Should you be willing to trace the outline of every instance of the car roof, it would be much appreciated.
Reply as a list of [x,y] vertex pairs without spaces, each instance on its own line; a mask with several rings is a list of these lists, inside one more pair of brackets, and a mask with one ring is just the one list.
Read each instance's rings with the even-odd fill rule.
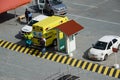
[[44,19],[48,17],[49,16],[43,15],[39,15],[35,17],[31,20],[34,20],[39,21]]
[[120,36],[112,35],[106,35],[104,36],[99,39],[99,41],[108,42],[112,41],[114,39],[119,37]]

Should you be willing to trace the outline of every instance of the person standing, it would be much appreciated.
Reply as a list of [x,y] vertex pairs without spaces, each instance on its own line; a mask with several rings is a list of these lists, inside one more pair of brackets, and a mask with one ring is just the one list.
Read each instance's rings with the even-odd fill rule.
[[29,15],[30,11],[27,10],[29,9],[26,8],[25,13],[26,23],[28,23],[29,19],[28,13]]
[[32,40],[33,36],[32,32],[27,32],[24,34],[26,46],[29,47],[32,45]]
[[31,21],[32,19],[32,14],[29,10],[28,15],[28,21]]
[[41,49],[42,54],[45,54],[46,50],[46,42],[45,38],[42,37],[40,41]]

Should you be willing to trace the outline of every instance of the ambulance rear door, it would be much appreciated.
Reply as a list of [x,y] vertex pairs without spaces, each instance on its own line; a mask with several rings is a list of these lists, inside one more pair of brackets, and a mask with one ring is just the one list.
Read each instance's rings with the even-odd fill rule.
[[48,33],[45,33],[43,37],[46,38],[46,46],[47,46],[51,45],[56,38],[56,30],[54,29],[52,30],[46,32]]

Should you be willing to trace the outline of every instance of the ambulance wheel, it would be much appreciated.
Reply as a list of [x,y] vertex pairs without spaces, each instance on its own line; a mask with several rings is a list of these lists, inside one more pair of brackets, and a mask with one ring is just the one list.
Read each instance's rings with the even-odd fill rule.
[[56,38],[53,42],[53,46],[57,46],[57,41]]

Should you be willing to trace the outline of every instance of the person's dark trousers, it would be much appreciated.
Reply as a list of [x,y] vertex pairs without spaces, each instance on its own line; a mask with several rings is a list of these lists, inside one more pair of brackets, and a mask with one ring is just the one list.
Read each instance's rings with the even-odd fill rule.
[[33,20],[32,19],[32,17],[29,17],[29,21]]
[[46,48],[44,46],[41,51],[43,55],[44,54],[46,53]]

